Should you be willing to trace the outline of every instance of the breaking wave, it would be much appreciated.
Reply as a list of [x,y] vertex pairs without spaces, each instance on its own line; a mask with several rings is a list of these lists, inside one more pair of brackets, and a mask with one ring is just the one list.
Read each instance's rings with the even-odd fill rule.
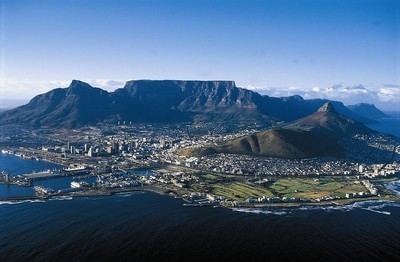
[[286,215],[290,212],[278,209],[280,210],[275,210],[260,208],[234,208],[230,209],[236,212],[259,214],[274,215]]
[[11,205],[27,203],[40,203],[45,202],[45,200],[41,200],[37,199],[38,200],[14,200],[0,201],[0,205]]
[[71,200],[74,198],[70,196],[58,196],[56,197],[52,197],[47,200],[52,201],[58,201],[67,200]]
[[134,191],[130,192],[126,192],[116,193],[115,195],[119,197],[130,197],[136,195],[143,194],[146,192],[142,191]]
[[400,208],[400,203],[398,202],[380,200],[378,201],[362,201],[353,203],[348,205],[340,206],[304,206],[296,208],[231,208],[232,211],[238,212],[258,214],[271,215],[286,215],[301,211],[316,211],[320,210],[328,212],[338,211],[345,212],[349,212],[353,210],[360,209],[386,215],[391,215],[391,213],[385,210],[387,207],[391,207]]
[[397,181],[393,181],[384,185],[387,189],[391,191],[396,193],[396,195],[400,196],[400,180],[395,180]]

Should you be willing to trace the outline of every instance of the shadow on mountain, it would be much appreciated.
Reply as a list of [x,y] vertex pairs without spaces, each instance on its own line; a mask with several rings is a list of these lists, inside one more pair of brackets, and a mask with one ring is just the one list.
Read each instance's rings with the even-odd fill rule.
[[371,134],[375,132],[359,122],[353,120],[336,112],[331,103],[327,102],[314,113],[306,117],[287,124],[280,127],[253,134],[229,141],[225,144],[220,146],[203,149],[197,149],[196,153],[213,153],[211,152],[224,153],[258,155],[271,157],[288,158],[292,159],[297,158],[319,157],[326,156],[340,156],[345,153],[342,147],[338,143],[339,139],[346,137],[351,137],[355,134]]

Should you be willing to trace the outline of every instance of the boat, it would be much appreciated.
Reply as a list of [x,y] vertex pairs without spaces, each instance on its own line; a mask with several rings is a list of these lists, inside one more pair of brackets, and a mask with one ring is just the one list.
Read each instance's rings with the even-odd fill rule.
[[80,186],[79,182],[74,181],[72,182],[71,182],[70,186],[71,184],[71,188],[79,188]]
[[48,195],[54,192],[52,189],[44,187],[45,186],[34,186],[34,191],[35,189],[36,194],[41,195]]
[[65,169],[64,171],[68,172],[81,171],[85,170],[86,168],[86,166],[82,165],[71,165],[71,166]]
[[88,187],[90,186],[88,182],[82,181],[72,181],[70,185],[71,185],[71,188],[77,188]]

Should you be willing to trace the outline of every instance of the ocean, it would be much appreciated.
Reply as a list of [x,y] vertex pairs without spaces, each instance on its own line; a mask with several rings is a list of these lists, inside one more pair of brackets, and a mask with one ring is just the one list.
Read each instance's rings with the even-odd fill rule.
[[400,137],[400,117],[393,117],[391,118],[385,118],[380,120],[379,122],[371,124],[367,124],[368,127],[375,130],[383,133]]
[[[25,159],[12,155],[0,153],[0,172],[3,171],[8,173],[13,176],[18,175],[47,170],[59,169],[62,167],[59,165],[42,161],[38,161],[29,159]],[[0,184],[0,199],[11,196],[30,196],[34,195],[33,187],[22,187],[14,185],[8,185]],[[33,185],[41,184],[46,185],[50,184],[58,189],[57,187],[70,187],[68,182],[58,182],[62,180],[57,180],[53,181],[49,180],[50,181],[39,181],[34,183]]]
[[[342,207],[304,207],[295,209],[285,208],[248,209],[211,207],[191,207],[183,206],[183,200],[146,192],[134,192],[101,197],[61,197],[48,200],[28,200],[16,202],[0,201],[0,261],[398,261],[400,257],[400,203],[386,201],[360,202]],[[18,174],[60,167],[46,162],[19,159],[18,157],[0,154],[0,170],[6,170],[12,174]],[[29,187],[21,187],[0,185],[0,196],[32,195],[34,191]],[[72,178],[34,182],[57,189],[68,187]],[[400,181],[390,183],[389,187],[400,192]]]
[[398,261],[400,253],[400,204],[390,202],[372,202],[360,203],[341,208],[306,207],[299,209],[233,209],[206,207],[184,207],[182,200],[150,193],[135,192],[108,197],[84,198],[62,198],[43,201],[29,201],[18,203],[1,203],[0,208],[0,261],[7,261],[301,261]]

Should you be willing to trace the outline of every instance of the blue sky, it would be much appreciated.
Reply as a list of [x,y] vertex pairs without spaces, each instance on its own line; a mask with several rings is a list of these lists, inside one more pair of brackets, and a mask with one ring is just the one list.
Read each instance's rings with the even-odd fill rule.
[[273,1],[237,0],[157,0],[140,1],[106,0],[79,1],[73,0],[0,0],[0,99],[27,99],[56,87],[66,87],[72,79],[79,79],[108,90],[123,86],[124,81],[132,79],[171,79],[234,80],[238,86],[255,90],[260,93],[275,96],[299,94],[307,98],[319,97],[340,100],[348,104],[363,102],[374,103],[384,110],[397,110],[400,102],[400,1],[392,0],[318,0],[277,0]]

